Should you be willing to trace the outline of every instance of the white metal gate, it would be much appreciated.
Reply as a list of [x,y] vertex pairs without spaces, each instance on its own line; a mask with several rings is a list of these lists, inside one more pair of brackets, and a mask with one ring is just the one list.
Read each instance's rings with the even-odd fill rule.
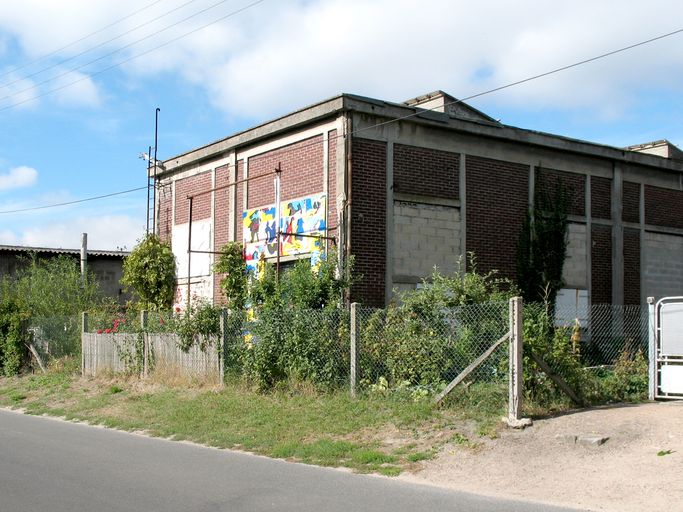
[[650,325],[654,327],[650,341],[650,399],[683,399],[683,297],[666,297],[659,300],[653,308],[651,303]]

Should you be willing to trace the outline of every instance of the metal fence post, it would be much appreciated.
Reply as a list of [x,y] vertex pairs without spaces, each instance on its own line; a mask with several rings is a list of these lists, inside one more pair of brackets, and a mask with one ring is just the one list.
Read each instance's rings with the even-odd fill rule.
[[220,385],[223,386],[225,377],[225,359],[227,347],[227,330],[228,310],[222,307],[220,314],[220,329],[218,353],[219,373]]
[[508,425],[515,427],[523,427],[528,425],[531,421],[522,418],[523,392],[523,303],[522,297],[514,297],[509,300],[509,325],[510,331],[509,354],[509,387],[508,416],[507,421]]
[[142,310],[140,318],[141,328],[143,339],[143,376],[148,376],[149,364],[149,342],[147,333],[148,321],[148,310]]
[[358,303],[353,302],[350,306],[350,391],[352,397],[356,397],[358,374],[358,352],[357,348],[358,340]]
[[656,326],[655,297],[647,297],[648,309],[648,389],[648,396],[649,400],[654,400],[656,392],[656,368],[657,364],[656,357]]
[[88,323],[88,312],[82,312],[81,322],[82,326],[81,331],[81,365],[82,375],[85,375],[85,360],[86,344],[85,340],[86,338],[85,334],[87,333],[89,328]]

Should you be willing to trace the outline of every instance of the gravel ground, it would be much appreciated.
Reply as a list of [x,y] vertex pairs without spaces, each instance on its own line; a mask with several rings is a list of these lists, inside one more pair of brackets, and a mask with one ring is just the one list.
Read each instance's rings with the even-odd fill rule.
[[[598,511],[639,511],[648,510],[683,511],[683,401],[649,403],[637,405],[605,407],[579,411],[553,418],[535,421],[532,427],[519,431],[508,429],[502,431],[497,439],[484,440],[477,446],[447,445],[436,459],[423,463],[422,470],[399,477],[415,482],[494,496],[525,499]],[[569,441],[574,436],[598,435],[610,438],[602,446],[587,446]]]

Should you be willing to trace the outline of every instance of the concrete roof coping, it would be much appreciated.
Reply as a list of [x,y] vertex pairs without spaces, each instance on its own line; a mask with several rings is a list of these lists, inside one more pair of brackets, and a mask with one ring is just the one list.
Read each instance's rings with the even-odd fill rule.
[[227,137],[171,158],[164,161],[165,171],[156,175],[160,177],[189,165],[195,165],[240,147],[248,145],[306,125],[310,125],[343,112],[355,112],[384,117],[390,120],[407,120],[492,138],[549,148],[643,165],[670,171],[683,172],[683,164],[678,160],[636,150],[631,147],[623,148],[503,124],[464,103],[457,104],[470,110],[474,116],[460,116],[456,113],[425,109],[415,105],[423,98],[432,99],[439,96],[458,102],[455,98],[441,91],[435,91],[402,103],[397,103],[346,93],[341,94],[239,132]]

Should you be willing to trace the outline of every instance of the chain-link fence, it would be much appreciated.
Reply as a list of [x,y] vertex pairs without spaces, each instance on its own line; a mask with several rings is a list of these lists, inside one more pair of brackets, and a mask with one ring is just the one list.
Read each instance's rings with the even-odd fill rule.
[[65,316],[37,317],[31,319],[28,325],[28,332],[32,343],[42,361],[46,363],[53,359],[68,356],[74,356],[79,354],[81,349],[81,341],[80,337],[81,327],[81,320],[80,315]]
[[350,314],[347,309],[311,309],[265,308],[227,315],[224,328],[224,357],[226,373],[241,374],[262,388],[268,388],[280,381],[306,381],[325,389],[342,387],[348,383],[350,358],[349,340],[350,332],[349,322]]
[[[309,310],[281,307],[221,313],[220,329],[208,336],[192,331],[192,325],[183,322],[186,316],[154,313],[88,318],[88,332],[83,335],[83,372],[92,376],[105,369],[145,375],[153,372],[220,381],[227,376],[238,376],[263,389],[305,381],[320,390],[347,389],[350,384],[357,393],[381,393],[406,392],[413,396],[435,396],[457,377],[460,382],[449,396],[501,407],[507,402],[509,385],[509,344],[505,341],[510,329],[510,302],[494,302],[451,308],[419,308],[414,305],[394,305],[380,310],[355,305],[350,308]],[[647,308],[638,306],[594,306],[581,309],[561,307],[550,310],[545,305],[525,304],[524,308],[523,339],[526,354],[533,353],[545,360],[551,370],[574,386],[581,380],[582,368],[599,367],[610,373],[612,366],[646,348],[648,340]],[[537,386],[553,386],[547,377],[535,377],[525,374]],[[596,388],[605,385],[602,381],[595,381]],[[532,363],[531,372],[540,371]]]
[[[556,306],[554,313],[555,327],[564,329],[574,345],[573,349],[579,354],[583,365],[589,367],[595,366],[612,365],[624,354],[634,355],[641,350],[646,357],[648,352],[648,307],[639,305],[587,305],[578,307]],[[545,309],[544,305],[528,304],[524,312],[533,314],[534,310]]]
[[[359,347],[360,385],[375,386],[381,384],[391,387],[404,386],[421,387],[430,392],[435,392],[451,381],[509,331],[509,307],[506,301],[425,311],[414,311],[399,305],[385,309],[359,309]],[[507,380],[507,344],[480,364],[467,378],[466,385],[473,383],[500,383]]]

